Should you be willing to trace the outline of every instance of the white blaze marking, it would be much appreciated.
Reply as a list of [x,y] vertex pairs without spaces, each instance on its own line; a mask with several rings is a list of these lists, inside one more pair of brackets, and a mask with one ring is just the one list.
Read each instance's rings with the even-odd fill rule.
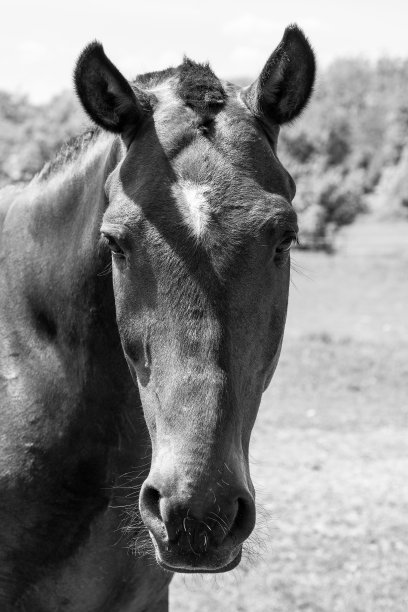
[[201,236],[205,230],[209,220],[210,208],[207,196],[211,190],[207,184],[200,184],[181,180],[179,184],[182,193],[183,201],[182,211],[189,226],[197,237]]

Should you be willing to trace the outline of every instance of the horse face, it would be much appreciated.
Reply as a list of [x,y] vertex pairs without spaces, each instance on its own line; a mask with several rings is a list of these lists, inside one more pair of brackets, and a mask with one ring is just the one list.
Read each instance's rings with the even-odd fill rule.
[[[278,125],[298,114],[308,98],[313,80],[313,56],[301,32],[287,29],[284,39],[253,86],[245,90],[220,83],[208,68],[190,64],[144,83],[144,91],[131,88],[99,49],[89,48],[77,64],[77,87],[86,110],[105,128],[121,132],[124,144],[123,155],[105,185],[109,204],[100,230],[112,251],[112,272],[118,326],[126,359],[139,390],[152,445],[151,469],[140,495],[140,512],[154,543],[157,561],[172,571],[225,571],[239,563],[242,543],[252,531],[255,520],[254,491],[249,474],[248,445],[261,397],[273,374],[279,357],[286,315],[289,279],[289,249],[297,233],[296,216],[290,203],[295,185],[276,157]],[[105,97],[92,98],[85,86],[84,74],[95,83],[105,75]],[[288,54],[292,54],[289,77],[295,83],[284,80]],[[296,61],[299,67],[294,80],[293,72]],[[110,110],[116,95],[116,112]]]

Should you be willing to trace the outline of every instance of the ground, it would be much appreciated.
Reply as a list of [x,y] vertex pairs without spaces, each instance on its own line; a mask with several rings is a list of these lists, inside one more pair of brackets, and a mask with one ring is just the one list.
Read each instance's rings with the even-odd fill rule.
[[258,493],[259,511],[258,526],[246,558],[237,570],[221,576],[176,576],[171,588],[171,612],[406,612],[408,608],[408,406],[408,223],[381,223],[366,217],[345,233],[336,256],[295,251],[287,328],[281,360],[272,385],[264,395],[251,446],[252,476]]

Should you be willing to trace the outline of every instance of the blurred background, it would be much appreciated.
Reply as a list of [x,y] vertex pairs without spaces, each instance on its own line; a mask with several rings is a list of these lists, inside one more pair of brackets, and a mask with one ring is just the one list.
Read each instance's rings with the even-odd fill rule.
[[216,612],[226,610],[242,612],[406,612],[408,606],[408,163],[408,6],[405,1],[332,3],[319,0],[278,3],[262,1],[157,2],[73,0],[69,3],[2,1],[2,33],[0,41],[0,186],[29,181],[68,138],[81,132],[88,124],[72,93],[71,76],[76,57],[87,42],[96,38],[103,42],[106,52],[127,77],[179,63],[184,53],[199,61],[209,60],[217,75],[245,85],[254,79],[281,38],[285,26],[294,21],[303,28],[316,50],[319,72],[314,98],[300,120],[281,131],[279,156],[298,184],[294,204],[300,216],[300,247],[293,251],[291,293],[286,335],[278,371],[263,400],[252,441],[252,470],[259,501],[258,526],[241,567],[229,574],[215,577],[175,577],[170,600],[173,612]]

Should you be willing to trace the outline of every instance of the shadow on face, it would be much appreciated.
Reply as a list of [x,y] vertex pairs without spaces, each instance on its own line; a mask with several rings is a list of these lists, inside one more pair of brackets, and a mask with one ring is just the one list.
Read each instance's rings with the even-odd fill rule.
[[152,445],[151,469],[140,493],[140,513],[154,543],[158,564],[173,571],[226,571],[239,563],[242,545],[255,524],[254,492],[249,473],[248,444],[263,391],[271,379],[278,360],[286,318],[289,278],[289,249],[297,232],[296,217],[290,202],[294,194],[293,182],[276,157],[276,142],[279,125],[297,116],[308,100],[314,79],[314,57],[302,32],[294,27],[287,29],[283,39],[253,86],[244,90],[219,82],[209,68],[187,60],[176,69],[142,77],[131,86],[105,56],[101,47],[91,45],[79,60],[76,77],[77,89],[86,110],[104,128],[121,134],[125,146],[123,158],[105,185],[109,203],[101,229],[112,251],[114,291],[118,326],[125,355],[140,394]]

